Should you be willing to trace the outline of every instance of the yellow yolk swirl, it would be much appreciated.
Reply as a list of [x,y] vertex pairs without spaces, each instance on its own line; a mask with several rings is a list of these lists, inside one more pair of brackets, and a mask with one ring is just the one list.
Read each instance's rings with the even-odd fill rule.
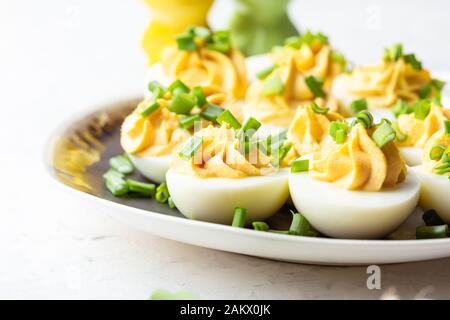
[[322,99],[315,99],[313,94],[306,84],[304,79],[310,76],[314,76],[324,81],[323,89],[325,93],[329,92],[333,80],[337,75],[343,71],[340,65],[331,61],[331,48],[327,45],[321,45],[316,48],[312,48],[304,43],[299,50],[287,47],[280,52],[273,54],[272,59],[279,67],[274,70],[267,78],[280,77],[284,85],[284,93],[280,96],[265,96],[263,92],[264,90],[264,81],[255,81],[249,88],[246,95],[247,112],[263,123],[281,127],[288,127],[295,114],[296,108],[300,105],[308,103],[314,100],[320,105],[327,104],[333,110],[337,110],[337,104],[333,104],[331,100],[326,102]]
[[336,144],[330,140],[334,145],[328,148],[324,148],[314,154],[310,173],[313,178],[335,184],[340,187],[349,190],[379,191],[384,187],[391,187],[403,181],[406,176],[406,167],[404,161],[401,157],[398,149],[394,143],[390,142],[381,150],[371,138],[368,131],[361,124],[357,124],[352,129],[347,141],[342,144]]
[[[444,129],[437,132],[429,139],[424,148],[422,158],[423,162],[423,166],[425,170],[431,173],[436,173],[436,168],[440,165],[444,165],[444,161],[443,157],[438,160],[430,160],[430,152],[433,147],[439,145],[448,148],[450,147],[450,134],[446,134]],[[448,172],[443,174],[443,176],[450,176],[450,172]]]

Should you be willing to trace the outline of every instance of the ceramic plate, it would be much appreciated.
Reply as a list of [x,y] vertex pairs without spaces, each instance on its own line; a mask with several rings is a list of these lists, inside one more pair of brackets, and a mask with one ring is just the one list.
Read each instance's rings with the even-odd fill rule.
[[[324,238],[315,238],[269,233],[186,219],[179,212],[148,198],[115,198],[103,186],[102,175],[109,167],[108,160],[111,156],[122,153],[119,143],[120,123],[142,98],[138,97],[102,104],[91,108],[89,113],[75,117],[60,127],[50,139],[46,152],[48,168],[52,177],[67,190],[119,220],[150,233],[170,239],[199,246],[266,258],[301,263],[353,265],[358,264],[380,264],[405,262],[450,257],[450,239],[422,240],[414,240],[415,227],[421,224],[421,210],[417,209],[405,224],[384,240],[351,240]],[[286,207],[269,220],[269,224],[275,229],[285,229],[289,226],[291,218]],[[144,179],[137,174],[135,178]]]

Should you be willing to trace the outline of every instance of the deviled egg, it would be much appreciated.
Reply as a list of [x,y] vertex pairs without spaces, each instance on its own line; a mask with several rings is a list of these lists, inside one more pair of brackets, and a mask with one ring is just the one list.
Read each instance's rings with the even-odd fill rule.
[[241,129],[235,130],[241,126],[236,121],[232,121],[234,128],[230,127],[228,123],[223,122],[221,127],[210,126],[199,131],[174,154],[173,161],[166,175],[167,184],[172,200],[181,213],[187,217],[193,219],[225,224],[230,224],[236,207],[241,207],[247,210],[246,223],[258,220],[265,220],[277,212],[283,205],[289,196],[286,169],[279,169],[278,162],[283,155],[274,162],[274,152],[269,157],[258,143],[247,145],[242,138],[241,134],[246,131],[248,126],[244,124]]
[[[252,83],[247,91],[244,110],[245,115],[254,117],[264,124],[284,128],[288,128],[299,105],[308,104],[314,100],[319,106],[324,104],[334,78],[345,69],[345,61],[342,56],[332,50],[328,42],[328,38],[320,33],[314,34],[307,32],[301,36],[287,39],[285,46],[277,48],[271,53],[272,65],[262,70],[257,74],[258,80]],[[325,103],[333,109],[337,109],[337,105],[328,99]]]
[[450,122],[446,121],[446,126],[434,134],[427,143],[423,151],[423,161],[422,165],[411,168],[417,175],[422,185],[420,201],[420,206],[426,210],[433,209],[437,211],[439,215],[446,223],[450,223]]
[[214,87],[215,91],[225,92],[235,99],[242,99],[248,86],[245,60],[242,54],[236,49],[232,47],[230,40],[229,33],[225,31],[213,32],[204,27],[191,27],[185,33],[178,36],[174,41],[173,45],[169,46],[162,50],[160,61],[150,66],[147,78],[148,82],[154,81],[158,81],[167,86],[174,81],[178,79],[182,81],[191,87],[200,86]]
[[212,87],[196,87],[191,90],[182,82],[177,80],[166,89],[160,84],[156,82],[151,83],[150,88],[152,95],[139,104],[135,110],[123,121],[121,132],[121,145],[128,154],[130,159],[138,170],[146,177],[151,180],[159,183],[164,181],[166,172],[170,166],[171,156],[175,149],[191,136],[195,126],[202,127],[214,122],[216,117],[227,108],[238,119],[242,120],[242,113],[238,104],[232,99],[223,93],[214,91]]
[[[395,132],[387,121],[374,125],[368,116],[367,121],[358,121],[351,127],[339,122],[330,133],[332,139],[328,139],[326,144],[307,158],[301,158],[293,162],[289,180],[290,193],[296,208],[305,216],[315,229],[328,236],[338,238],[354,238],[363,239],[380,238],[389,234],[405,221],[418,203],[420,186],[417,178],[409,173],[397,147],[392,140],[395,136]],[[294,168],[303,168],[301,172],[295,172]],[[307,162],[307,165],[299,163],[303,161]]]

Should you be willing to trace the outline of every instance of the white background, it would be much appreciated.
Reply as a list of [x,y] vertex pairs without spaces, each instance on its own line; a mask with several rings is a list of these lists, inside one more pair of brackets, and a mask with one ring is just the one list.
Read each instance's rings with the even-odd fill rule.
[[[205,298],[450,298],[450,259],[435,261],[382,267],[382,289],[370,291],[366,288],[367,271],[361,267],[324,267],[281,263],[194,247],[154,237],[120,224],[97,212],[56,188],[45,174],[43,163],[43,150],[46,138],[58,124],[95,102],[129,95],[143,87],[146,62],[138,44],[151,14],[139,0],[0,0],[0,167],[2,171],[0,186],[0,298],[105,298],[146,299],[153,290],[160,287],[172,290],[187,289]],[[322,31],[330,36],[332,42],[357,63],[374,62],[381,56],[383,47],[398,41],[404,42],[406,51],[414,51],[427,67],[437,71],[450,70],[450,42],[448,36],[450,29],[450,3],[444,0],[412,1],[362,1],[352,0],[338,1],[313,0],[292,2],[290,14],[297,26]],[[216,27],[225,26],[232,1],[222,0],[217,2],[210,17],[211,24]]]

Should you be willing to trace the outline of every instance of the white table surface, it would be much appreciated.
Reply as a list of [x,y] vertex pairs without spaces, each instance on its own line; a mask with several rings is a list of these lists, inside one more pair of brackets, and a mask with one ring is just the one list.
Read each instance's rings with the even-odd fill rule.
[[[76,198],[55,187],[45,172],[42,159],[45,140],[53,128],[79,110],[88,108],[90,104],[106,98],[123,96],[142,87],[145,71],[145,60],[138,47],[141,33],[147,22],[147,12],[140,2],[115,0],[101,1],[74,0],[54,1],[0,1],[0,108],[2,116],[0,127],[0,167],[3,171],[0,186],[0,298],[87,299],[146,299],[154,289],[189,290],[204,298],[236,299],[365,298],[450,298],[450,259],[417,263],[382,266],[381,290],[368,290],[366,286],[366,267],[325,267],[277,262],[196,247],[158,238],[121,224],[95,211],[89,205],[81,205]],[[426,60],[438,63],[429,54]],[[311,3],[305,1],[305,8],[312,8]]]

